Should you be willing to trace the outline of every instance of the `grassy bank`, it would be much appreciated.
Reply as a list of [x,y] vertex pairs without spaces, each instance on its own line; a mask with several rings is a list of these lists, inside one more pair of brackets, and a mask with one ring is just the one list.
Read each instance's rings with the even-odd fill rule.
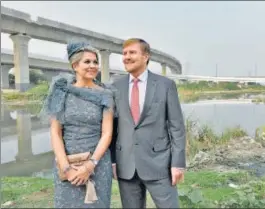
[[177,84],[179,89],[182,90],[197,92],[202,91],[224,91],[249,90],[265,90],[265,86],[263,86],[259,84],[253,83],[248,84],[250,85],[245,85],[234,82],[220,82],[216,83],[214,82],[201,81],[197,82],[188,82],[180,84]]
[[235,83],[225,82],[215,83],[203,81],[199,81],[201,82],[195,83],[194,83],[177,84],[180,97],[182,102],[193,102],[198,100],[202,98],[205,99],[211,99],[215,97],[219,99],[223,99],[236,98],[242,94],[258,94],[265,93],[265,86],[262,86],[258,84],[253,84],[248,86],[242,85]]
[[[199,100],[202,97],[209,99],[214,98],[212,97],[218,95],[222,98],[234,98],[241,94],[250,93],[252,94],[265,93],[265,87],[257,85],[249,86],[245,86],[239,87],[232,83],[225,83],[215,84],[204,82],[197,83],[192,83],[177,85],[179,93],[180,99],[183,102],[191,102]],[[21,105],[35,103],[41,103],[46,96],[49,87],[47,83],[43,83],[34,87],[26,92],[18,92],[14,90],[13,91],[9,90],[4,91],[2,95],[5,103],[15,105]],[[254,102],[265,102],[259,100],[257,101]]]
[[252,99],[253,104],[254,103],[258,103],[257,104],[261,103],[265,104],[265,98],[258,97],[254,99]]
[[[195,91],[180,89],[179,92],[179,94],[181,102],[189,103],[190,102],[195,102],[201,99],[207,100],[216,99],[234,99],[239,97],[244,94],[265,94],[265,90],[246,89],[238,90],[224,90],[200,91]],[[263,100],[259,99],[253,99],[252,102],[255,103],[265,103],[263,98]]]
[[[181,203],[181,207],[239,207],[243,208],[252,207],[261,208],[265,203],[265,184],[264,179],[258,179],[246,173],[221,173],[206,171],[202,171],[198,172],[186,172],[185,181],[178,186],[180,199]],[[54,192],[52,180],[39,178],[21,177],[4,177],[2,180],[2,189],[1,193],[2,199],[2,204],[11,201],[9,206],[5,208],[24,208],[28,207],[33,208],[39,208],[44,207],[49,208],[53,208],[53,194]],[[116,181],[113,181],[111,208],[121,208],[121,205],[118,186]],[[154,204],[149,195],[148,196],[148,202],[147,206],[150,208],[154,208]]]
[[213,129],[210,126],[206,125],[199,125],[199,123],[195,121],[188,119],[186,121],[186,125],[187,147],[187,154],[188,158],[193,158],[195,154],[199,152],[201,150],[212,150],[216,148],[217,146],[228,143],[230,140],[240,138],[246,136],[247,136],[247,132],[241,128],[239,127],[228,128],[223,131],[222,134],[216,134]]
[[2,96],[2,97],[6,104],[12,103],[12,105],[17,105],[21,106],[22,105],[29,104],[34,103],[32,104],[40,103],[42,102],[47,95],[47,94],[49,87],[47,83],[42,83],[32,88],[25,92],[19,92],[15,90],[11,91],[12,90],[3,91]]

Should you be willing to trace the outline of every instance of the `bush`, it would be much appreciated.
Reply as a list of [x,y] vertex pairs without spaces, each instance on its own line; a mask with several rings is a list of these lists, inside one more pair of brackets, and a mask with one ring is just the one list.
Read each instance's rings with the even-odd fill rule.
[[29,74],[30,78],[30,83],[36,84],[40,84],[41,82],[46,81],[47,83],[47,79],[46,78],[40,71],[36,70],[30,70],[30,76]]
[[262,126],[256,129],[255,134],[255,140],[259,141],[263,144],[264,144],[265,147],[265,125],[263,126]]
[[243,137],[247,135],[246,131],[239,127],[228,128],[224,130],[221,134],[216,134],[213,129],[208,125],[203,125],[199,126],[197,121],[194,121],[189,118],[188,118],[185,125],[186,127],[186,131],[187,145],[186,144],[187,158],[192,159],[201,149],[202,151],[214,149],[217,145],[219,145],[227,143],[231,140]]
[[229,90],[238,90],[241,88],[239,87],[238,87],[236,83],[226,82],[224,82],[222,86],[224,89]]
[[[29,73],[29,79],[31,84],[35,84],[35,85],[39,84],[43,82],[47,82],[47,80],[45,76],[40,72],[42,71],[36,70],[30,70]],[[9,83],[10,85],[14,85],[15,83],[15,75],[11,74],[9,74]]]
[[27,91],[27,93],[34,94],[47,94],[47,93],[49,89],[49,84],[45,82],[40,84],[36,86],[35,86]]

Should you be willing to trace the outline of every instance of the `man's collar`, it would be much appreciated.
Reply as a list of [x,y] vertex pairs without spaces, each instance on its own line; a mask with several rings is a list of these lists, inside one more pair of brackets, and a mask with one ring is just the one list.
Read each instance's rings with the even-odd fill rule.
[[[147,80],[148,76],[148,69],[146,69],[143,73],[138,76],[138,78],[141,82],[145,82]],[[129,74],[130,78],[129,76],[129,82],[132,82],[134,78],[131,74]]]

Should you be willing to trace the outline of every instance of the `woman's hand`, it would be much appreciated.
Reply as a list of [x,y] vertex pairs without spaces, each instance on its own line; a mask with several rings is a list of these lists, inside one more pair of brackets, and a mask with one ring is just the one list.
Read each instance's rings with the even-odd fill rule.
[[79,186],[85,184],[88,180],[90,176],[94,171],[94,166],[92,162],[86,162],[84,165],[80,166],[71,166],[76,170],[76,174],[75,178],[74,178],[70,180],[73,185]]
[[76,177],[77,173],[77,169],[76,169],[71,166],[71,168],[67,171],[65,175],[66,175],[67,179],[69,182],[73,181]]
[[76,171],[74,178],[73,178],[69,180],[73,186],[74,185],[79,186],[85,184],[87,181],[90,175],[89,174],[86,168],[84,167],[86,166],[74,166],[72,167],[76,170],[75,173]]

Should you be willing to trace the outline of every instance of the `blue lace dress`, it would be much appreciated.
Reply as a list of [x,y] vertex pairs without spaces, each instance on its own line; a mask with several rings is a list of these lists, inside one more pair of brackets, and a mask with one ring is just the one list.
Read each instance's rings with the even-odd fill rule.
[[[113,111],[113,91],[102,84],[102,89],[83,88],[79,88],[72,85],[75,77],[71,75],[65,76],[60,75],[54,78],[51,84],[49,92],[43,110],[47,116],[56,118],[62,124],[63,130],[63,138],[66,154],[74,154],[89,151],[93,152],[95,149],[101,137],[101,128],[104,111]],[[54,162],[54,179],[55,189],[54,200],[55,208],[110,208],[111,189],[112,181],[112,171],[110,150],[108,150],[99,162],[95,170],[95,175],[92,176],[92,179],[95,183],[95,187],[98,199],[96,202],[88,204],[84,203],[86,188],[85,186],[78,186],[72,185],[67,181],[61,182],[57,174],[57,169]]]

